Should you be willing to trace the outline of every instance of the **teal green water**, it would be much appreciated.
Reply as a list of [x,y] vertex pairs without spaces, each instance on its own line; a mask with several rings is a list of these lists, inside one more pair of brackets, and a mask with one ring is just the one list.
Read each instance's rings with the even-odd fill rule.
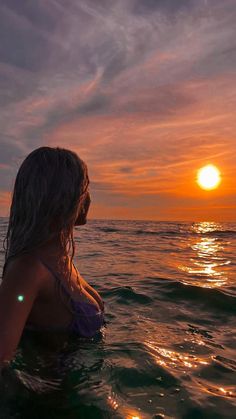
[[[98,290],[105,302],[106,325],[96,337],[88,339],[54,333],[24,332],[10,369],[4,379],[4,384],[0,393],[0,418],[48,418],[52,419],[107,418],[190,418],[236,418],[236,343],[235,339],[236,289],[235,281],[236,267],[236,223],[202,223],[89,220],[86,226],[75,228],[76,252],[74,260],[80,272],[88,282]],[[7,220],[1,219],[1,237],[3,237]]]

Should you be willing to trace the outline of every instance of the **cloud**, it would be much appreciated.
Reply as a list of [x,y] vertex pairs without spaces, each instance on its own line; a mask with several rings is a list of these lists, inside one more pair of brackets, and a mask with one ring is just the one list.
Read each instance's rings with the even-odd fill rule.
[[0,25],[0,35],[1,39],[0,56],[1,62],[34,72],[40,71],[43,67],[44,63],[42,59],[45,55],[45,53],[48,48],[48,42],[34,30],[25,23],[19,16],[12,12],[1,4]]
[[144,1],[140,0],[134,0],[132,11],[137,14],[142,16],[147,14],[149,15],[158,12],[165,13],[168,17],[179,12],[183,10],[188,11],[192,9],[197,6],[204,4],[203,0],[180,0],[176,1],[170,0],[148,0]]
[[22,148],[23,147],[18,144],[11,142],[8,140],[1,139],[0,146],[0,163],[10,167],[15,164],[13,163],[15,162],[17,157],[19,157],[22,153]]
[[[90,0],[80,1],[44,0],[37,2],[2,0],[0,7],[0,107],[1,141],[2,147],[1,186],[4,190],[8,188],[14,171],[22,158],[33,149],[45,144],[66,146],[75,150],[88,161],[95,190],[101,192],[101,199],[109,200],[109,192],[119,208],[118,201],[125,203],[128,197],[170,193],[176,197],[178,189],[191,195],[185,183],[186,172],[191,177],[196,167],[204,160],[213,159],[231,173],[235,164],[235,124],[234,120],[235,100],[235,25],[236,9],[234,0],[226,0],[223,6],[220,0],[143,1],[137,0],[111,2],[107,0],[96,2]],[[233,184],[229,181],[225,190],[232,194]]]
[[37,3],[30,2],[26,0],[21,0],[20,2],[17,0],[1,0],[1,4],[5,6],[8,10],[13,12],[18,18],[18,19],[22,18],[26,22],[32,25],[32,28],[38,28],[41,30],[46,31],[50,33],[54,31],[57,25],[58,19],[61,17],[62,11],[61,14],[55,3],[46,0],[42,0]]

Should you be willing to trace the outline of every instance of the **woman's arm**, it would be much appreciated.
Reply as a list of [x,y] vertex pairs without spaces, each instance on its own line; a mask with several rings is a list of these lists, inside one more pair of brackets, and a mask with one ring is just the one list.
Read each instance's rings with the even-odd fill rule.
[[13,358],[22,334],[25,324],[34,302],[38,295],[42,282],[42,270],[40,270],[40,266],[35,266],[39,262],[30,260],[28,257],[22,257],[10,263],[5,272],[4,277],[0,286],[0,368],[2,368],[8,364]]

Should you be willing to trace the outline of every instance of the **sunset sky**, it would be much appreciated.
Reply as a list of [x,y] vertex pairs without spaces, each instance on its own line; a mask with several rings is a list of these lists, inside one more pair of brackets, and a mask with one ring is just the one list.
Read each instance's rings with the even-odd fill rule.
[[[236,0],[66,0],[42,0],[38,1],[0,0],[0,123],[1,129],[0,154],[0,216],[8,216],[12,189],[17,171],[24,158],[34,149],[44,145],[68,148],[76,152],[88,165],[92,200],[88,218],[159,220],[220,221],[236,221],[236,182],[235,178],[236,160],[236,29]],[[197,170],[208,164],[213,164],[221,171],[222,181],[218,188],[211,191],[202,190],[196,182]]]

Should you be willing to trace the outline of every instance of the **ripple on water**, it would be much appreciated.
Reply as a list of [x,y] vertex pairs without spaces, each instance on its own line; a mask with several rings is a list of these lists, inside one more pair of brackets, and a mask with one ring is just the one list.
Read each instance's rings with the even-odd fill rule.
[[134,291],[133,287],[129,286],[125,286],[121,287],[116,287],[111,289],[111,290],[103,292],[103,295],[107,297],[107,298],[116,297],[117,302],[128,305],[132,302],[142,304],[148,304],[152,302],[152,298],[144,294]]

